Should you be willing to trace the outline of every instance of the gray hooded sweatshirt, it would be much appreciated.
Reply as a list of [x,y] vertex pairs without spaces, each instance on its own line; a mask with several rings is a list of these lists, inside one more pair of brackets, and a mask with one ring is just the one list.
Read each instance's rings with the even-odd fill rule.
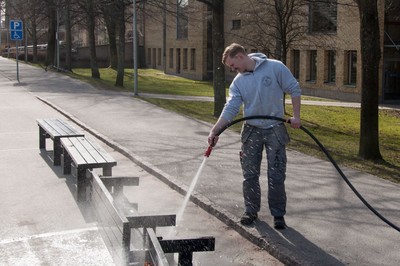
[[[281,61],[269,59],[263,53],[255,53],[247,55],[254,60],[256,64],[253,72],[246,72],[237,74],[230,86],[229,91],[229,98],[222,112],[221,116],[231,122],[238,113],[243,103],[243,116],[266,115],[284,118],[284,93],[294,96],[301,96],[301,90],[299,84],[290,71]],[[247,120],[246,123],[250,125],[265,129],[272,127],[281,122],[273,120],[258,119],[256,120]]]

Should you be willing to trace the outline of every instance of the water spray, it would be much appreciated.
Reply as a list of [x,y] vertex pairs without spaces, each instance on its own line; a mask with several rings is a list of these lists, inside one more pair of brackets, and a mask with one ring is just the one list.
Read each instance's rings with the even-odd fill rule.
[[[213,146],[210,145],[204,153],[203,156],[203,160],[195,176],[191,182],[191,183],[185,197],[183,202],[176,216],[177,224],[181,222],[183,215],[191,195],[192,194],[197,183],[200,175],[204,167],[206,162],[212,151],[213,147]],[[169,235],[170,237],[172,234],[172,230]]]
[[[329,160],[346,183],[355,194],[362,202],[371,211],[384,222],[391,227],[399,232],[400,232],[400,228],[388,220],[383,216],[369,204],[355,188],[349,180],[345,175],[336,162],[319,140],[307,129],[303,126],[300,126],[301,131],[302,130],[314,140]],[[217,137],[224,132],[228,128],[233,125],[242,121],[248,120],[261,119],[266,119],[279,121],[291,124],[290,123],[290,119],[286,119],[278,117],[272,116],[265,116],[257,115],[255,116],[250,116],[241,118],[233,121],[229,123],[220,130],[216,135]],[[205,158],[208,158],[210,155],[213,147],[209,146],[207,150],[206,150],[204,154]]]

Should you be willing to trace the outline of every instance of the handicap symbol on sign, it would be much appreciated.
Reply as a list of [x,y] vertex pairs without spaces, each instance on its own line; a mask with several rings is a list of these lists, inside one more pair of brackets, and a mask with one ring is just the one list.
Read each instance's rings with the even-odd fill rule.
[[22,40],[23,38],[23,22],[20,20],[10,20],[10,34],[11,40]]

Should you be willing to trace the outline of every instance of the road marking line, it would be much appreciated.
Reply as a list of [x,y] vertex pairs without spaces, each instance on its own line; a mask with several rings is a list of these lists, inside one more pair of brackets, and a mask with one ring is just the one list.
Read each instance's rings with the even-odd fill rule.
[[77,229],[62,231],[45,233],[34,235],[22,237],[9,239],[0,240],[0,245],[13,243],[15,242],[19,242],[31,240],[41,238],[56,236],[60,236],[64,235],[81,233],[89,231],[98,231],[98,227],[90,227],[86,228]]
[[24,148],[20,149],[6,149],[0,150],[0,152],[4,152],[17,151],[23,151],[34,150],[38,150],[38,148]]

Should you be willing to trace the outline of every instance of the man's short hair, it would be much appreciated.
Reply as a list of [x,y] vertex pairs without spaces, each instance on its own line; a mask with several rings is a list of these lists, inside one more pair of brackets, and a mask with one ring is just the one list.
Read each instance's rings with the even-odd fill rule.
[[225,65],[226,60],[228,56],[231,58],[235,56],[240,53],[245,54],[246,54],[246,52],[243,46],[239,44],[235,43],[233,43],[231,44],[225,48],[225,49],[222,56],[222,63]]

